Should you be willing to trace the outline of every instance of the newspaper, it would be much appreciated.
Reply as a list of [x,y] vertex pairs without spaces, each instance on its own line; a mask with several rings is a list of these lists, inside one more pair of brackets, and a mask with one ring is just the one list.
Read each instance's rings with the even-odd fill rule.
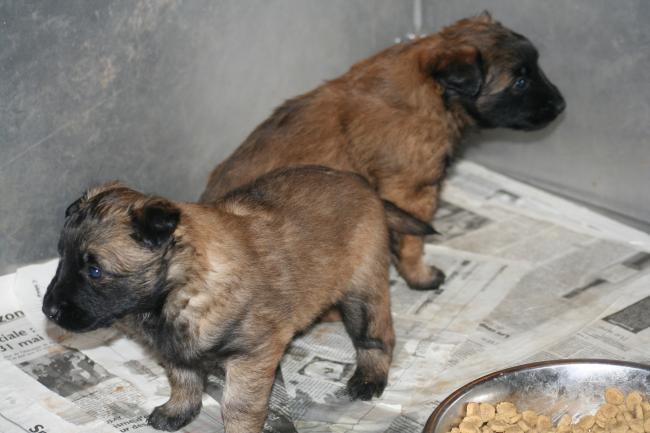
[[[282,360],[272,392],[265,432],[420,432],[434,407],[456,388],[481,375],[524,362],[545,359],[595,357],[650,362],[650,246],[650,236],[571,203],[468,162],[459,163],[447,181],[434,225],[441,234],[430,237],[425,246],[425,261],[444,270],[448,277],[441,289],[430,291],[414,291],[391,269],[391,301],[397,341],[387,387],[381,398],[365,401],[350,401],[344,387],[355,368],[354,348],[341,323],[319,323],[293,341]],[[42,297],[56,269],[56,259],[20,269],[14,274],[0,278],[0,349],[3,377],[0,381],[0,432],[130,432],[153,432],[145,417],[169,396],[169,386],[162,366],[139,345],[111,329],[82,334],[69,333],[48,322],[41,312]],[[224,431],[219,408],[225,378],[217,370],[209,378],[200,416],[181,431],[199,433]]]

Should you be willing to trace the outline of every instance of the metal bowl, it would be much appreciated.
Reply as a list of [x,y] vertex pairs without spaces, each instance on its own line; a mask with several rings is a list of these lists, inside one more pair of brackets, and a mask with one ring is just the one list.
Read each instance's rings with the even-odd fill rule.
[[636,363],[596,359],[577,359],[540,362],[522,365],[495,372],[477,379],[458,389],[441,402],[431,415],[426,424],[423,433],[447,433],[453,425],[458,425],[465,412],[466,404],[470,402],[488,402],[494,404],[505,400],[514,403],[519,411],[532,410],[551,417],[554,425],[564,413],[571,415],[574,421],[587,414],[594,414],[604,401],[605,388],[616,387],[625,392],[638,391],[644,394],[650,393],[650,366]]

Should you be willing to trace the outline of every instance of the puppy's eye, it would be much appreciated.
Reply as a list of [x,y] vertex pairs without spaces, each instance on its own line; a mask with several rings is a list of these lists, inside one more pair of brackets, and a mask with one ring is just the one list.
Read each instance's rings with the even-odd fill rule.
[[528,82],[525,78],[518,78],[515,82],[513,86],[515,88],[520,90],[525,88],[527,86]]
[[98,279],[102,276],[102,272],[100,268],[95,266],[89,266],[87,270],[88,276],[92,279]]

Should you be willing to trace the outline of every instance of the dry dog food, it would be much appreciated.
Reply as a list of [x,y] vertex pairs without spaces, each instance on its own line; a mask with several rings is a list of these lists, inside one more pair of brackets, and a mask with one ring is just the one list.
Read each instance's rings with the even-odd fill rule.
[[621,390],[614,388],[608,388],[605,392],[605,402],[594,415],[586,415],[574,422],[571,416],[567,414],[563,415],[554,427],[550,416],[540,415],[532,410],[526,410],[520,413],[514,404],[509,402],[501,402],[495,405],[488,403],[468,403],[465,416],[458,426],[453,427],[449,433],[650,433],[650,404],[643,394],[636,391],[625,395]]

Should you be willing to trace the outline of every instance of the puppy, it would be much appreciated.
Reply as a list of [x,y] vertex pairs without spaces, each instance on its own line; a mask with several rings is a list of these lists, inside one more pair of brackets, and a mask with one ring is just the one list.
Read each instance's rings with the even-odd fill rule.
[[[538,66],[538,51],[525,37],[508,29],[485,14],[462,20],[434,35],[397,45],[355,65],[345,74],[303,95],[287,101],[256,129],[232,155],[214,169],[200,200],[205,203],[212,202],[234,188],[278,167],[306,164],[318,164],[362,174],[382,196],[423,221],[431,221],[436,211],[440,186],[456,146],[465,130],[472,128],[490,128],[503,127],[524,130],[543,128],[565,109],[563,97]],[[412,289],[435,289],[444,281],[444,275],[438,268],[425,266],[422,258],[423,238],[415,236],[405,236],[400,239],[397,269]]]
[[369,399],[380,395],[385,387],[394,344],[389,295],[389,229],[416,236],[433,232],[431,227],[381,199],[361,176],[320,167],[303,167],[273,172],[209,205],[177,203],[159,197],[144,195],[115,182],[90,190],[68,208],[59,246],[60,262],[43,300],[43,312],[60,326],[71,331],[84,332],[114,324],[144,342],[158,355],[167,372],[171,387],[170,401],[152,411],[148,422],[157,429],[176,430],[189,423],[200,412],[205,376],[220,366],[226,374],[222,411],[226,433],[261,432],[267,413],[268,400],[278,363],[293,336],[313,323],[325,311],[335,305],[342,314],[344,325],[356,348],[357,366],[346,387],[351,398]]

